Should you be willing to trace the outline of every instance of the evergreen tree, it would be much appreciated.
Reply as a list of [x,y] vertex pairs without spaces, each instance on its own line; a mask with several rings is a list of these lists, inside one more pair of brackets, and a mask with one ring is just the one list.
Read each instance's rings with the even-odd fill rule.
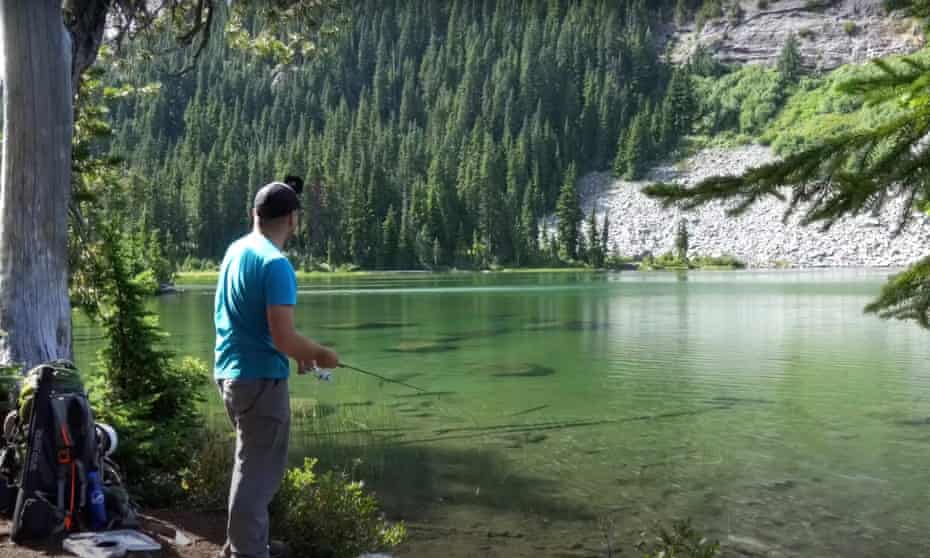
[[400,233],[396,213],[393,206],[391,206],[382,224],[381,243],[381,248],[379,252],[379,267],[389,269],[394,268],[397,264],[400,239],[399,240]]
[[694,94],[692,81],[690,75],[686,69],[676,69],[673,73],[661,109],[662,114],[660,128],[660,143],[662,150],[666,152],[674,150],[682,137],[691,133],[695,115],[698,109],[697,102]]
[[[475,229],[497,263],[519,263],[545,250],[536,237],[538,218],[555,210],[566,171],[571,164],[579,174],[597,170],[614,160],[617,176],[640,176],[651,161],[664,155],[675,137],[687,134],[689,83],[658,56],[652,27],[658,14],[670,13],[676,3],[631,0],[615,3],[553,1],[547,4],[492,2],[399,3],[393,0],[373,6],[351,5],[350,29],[334,38],[328,56],[303,60],[272,79],[260,79],[272,66],[252,63],[243,53],[211,44],[189,74],[177,77],[148,62],[136,63],[120,74],[121,81],[138,84],[161,81],[161,93],[130,102],[115,101],[116,133],[108,148],[113,155],[124,155],[137,175],[151,177],[151,185],[139,191],[140,221],[174,243],[170,257],[176,262],[189,256],[218,259],[227,244],[248,227],[248,209],[256,189],[284,172],[301,174],[320,186],[305,194],[306,217],[292,251],[299,256],[325,257],[334,265],[349,261],[365,267],[387,265],[435,265],[432,246],[438,239],[442,264],[469,250]],[[532,203],[527,203],[526,189],[535,182]],[[397,263],[386,262],[392,249]],[[669,131],[651,137],[658,128]]]
[[622,177],[626,175],[628,168],[628,160],[626,150],[626,142],[629,129],[622,129],[617,140],[616,151],[612,166],[614,176],[618,177]]
[[[677,203],[687,210],[715,200],[736,201],[730,214],[739,215],[767,196],[785,199],[787,185],[792,185],[787,215],[800,213],[804,224],[820,223],[827,228],[845,216],[880,210],[895,198],[908,200],[926,208],[930,186],[925,170],[930,164],[930,150],[925,140],[930,131],[930,93],[925,86],[930,76],[930,67],[920,60],[911,59],[908,63],[896,66],[883,62],[876,63],[877,75],[841,84],[839,90],[843,93],[868,96],[873,103],[882,104],[898,103],[902,96],[911,99],[903,114],[897,112],[872,127],[841,134],[774,163],[751,169],[739,177],[709,178],[692,187],[670,184],[658,184],[648,187],[644,192],[668,204]],[[889,281],[875,301],[866,307],[866,311],[887,318],[915,321],[925,328],[930,328],[930,257],[926,257]],[[899,227],[905,226],[914,215],[907,211],[901,214]]]
[[576,183],[577,179],[575,165],[571,164],[566,171],[556,210],[556,214],[559,220],[558,230],[559,252],[561,257],[568,260],[578,260],[579,227],[583,218],[578,197]]
[[592,209],[588,223],[588,235],[589,243],[588,256],[587,260],[589,264],[596,268],[602,268],[604,264],[604,254],[602,250],[602,245],[598,230],[598,226],[594,209]]
[[799,43],[795,34],[791,33],[788,36],[779,56],[777,67],[781,77],[787,84],[792,84],[797,83],[800,78],[803,71],[803,63],[799,48]]
[[519,265],[530,263],[535,259],[539,249],[538,237],[539,233],[536,212],[536,200],[538,193],[535,184],[532,184],[525,189],[520,217],[519,242],[518,256],[516,262]]
[[623,177],[629,180],[639,180],[648,168],[653,150],[652,140],[651,113],[647,110],[643,110],[634,119],[626,138],[623,150],[622,162],[619,166],[625,169]]
[[609,253],[608,249],[609,239],[609,220],[607,212],[605,212],[600,239],[601,241],[601,253],[602,257],[606,259],[606,258]]
[[682,218],[678,223],[675,241],[676,254],[679,261],[684,262],[688,262],[689,238],[689,234],[686,221]]

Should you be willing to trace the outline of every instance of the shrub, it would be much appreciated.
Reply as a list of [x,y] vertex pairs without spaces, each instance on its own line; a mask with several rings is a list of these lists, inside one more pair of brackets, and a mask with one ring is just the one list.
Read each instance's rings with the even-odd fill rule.
[[743,269],[747,266],[744,262],[730,255],[725,255],[716,257],[712,256],[700,256],[691,260],[693,265],[699,268],[709,268],[713,267],[720,268]]
[[858,27],[856,23],[852,21],[846,21],[843,27],[846,34],[851,36],[856,34],[858,30]]
[[181,471],[181,486],[187,503],[196,508],[203,509],[214,509],[223,508],[226,504],[230,485],[234,454],[234,440],[227,435],[214,431],[204,432],[188,466]]
[[704,2],[696,15],[695,20],[696,27],[699,31],[707,21],[721,18],[724,14],[723,7],[720,0],[709,0]]
[[3,420],[8,412],[16,408],[16,402],[18,398],[18,385],[22,378],[22,367],[13,365],[0,365],[0,423]]
[[97,248],[92,292],[96,293],[93,306],[85,307],[102,327],[106,341],[99,353],[100,373],[90,393],[100,419],[111,424],[124,436],[115,457],[124,469],[130,486],[143,501],[152,504],[166,504],[179,494],[179,464],[185,463],[194,449],[203,420],[200,404],[203,400],[202,391],[209,375],[205,365],[193,358],[178,359],[160,344],[164,334],[157,325],[157,318],[146,305],[152,286],[151,271],[133,277],[130,244],[118,223],[100,224],[100,241]]
[[760,10],[766,10],[769,8],[769,4],[768,0],[758,0],[757,7]]
[[691,524],[690,520],[674,522],[671,531],[662,526],[657,527],[657,531],[655,535],[642,534],[643,539],[637,546],[638,550],[645,553],[645,558],[713,558],[719,556],[720,550],[720,545],[718,541],[710,541],[694,530]]
[[718,78],[695,77],[696,96],[701,102],[700,115],[695,127],[696,133],[714,136],[719,132],[725,130],[732,130],[749,135],[758,135],[775,116],[783,103],[784,89],[778,71],[758,65],[747,65],[738,70]]
[[[853,79],[866,79],[882,75],[875,64],[845,66],[822,78],[806,78],[801,80],[798,89],[775,120],[769,123],[762,138],[764,142],[771,144],[779,155],[784,156],[798,152],[830,137],[860,129],[867,129],[903,114],[904,106],[896,103],[868,104],[861,96],[845,94],[841,90],[841,84]],[[926,49],[907,57],[925,65],[930,59],[930,52]],[[906,67],[901,57],[890,57],[883,60],[898,71],[903,71]]]
[[350,480],[346,474],[330,471],[318,476],[314,470],[316,459],[306,459],[303,468],[293,468],[288,471],[271,506],[272,526],[274,535],[288,543],[292,555],[310,558],[321,556],[332,556],[336,558],[354,558],[365,552],[390,549],[400,543],[406,535],[404,524],[389,524],[384,518],[375,497],[365,491],[362,482]]

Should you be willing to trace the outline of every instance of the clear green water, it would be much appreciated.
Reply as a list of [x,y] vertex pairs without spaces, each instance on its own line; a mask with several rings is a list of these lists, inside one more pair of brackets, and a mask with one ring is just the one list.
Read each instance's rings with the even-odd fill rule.
[[[735,547],[765,549],[791,556],[923,556],[930,524],[930,335],[913,325],[883,322],[860,312],[887,275],[877,271],[672,273],[668,274],[412,275],[319,281],[301,286],[297,327],[338,350],[344,360],[417,385],[436,393],[426,396],[343,370],[331,385],[301,376],[290,382],[301,432],[295,432],[293,458],[316,454],[332,466],[363,460],[357,472],[371,481],[394,514],[412,521],[482,530],[502,526],[520,531],[528,555],[561,548],[597,549],[607,529],[627,538],[654,519],[692,516],[698,526]],[[210,359],[212,352],[212,289],[195,290],[157,300],[157,311],[176,351]],[[90,367],[96,343],[92,329],[77,328],[79,365]],[[218,400],[211,391],[213,418],[221,426]]]

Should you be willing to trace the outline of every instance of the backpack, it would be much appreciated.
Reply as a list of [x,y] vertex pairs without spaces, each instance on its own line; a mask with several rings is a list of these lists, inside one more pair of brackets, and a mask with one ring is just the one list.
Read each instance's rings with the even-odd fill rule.
[[17,410],[12,411],[4,422],[5,446],[0,454],[0,473],[19,488],[13,512],[11,539],[16,543],[45,539],[51,536],[85,529],[91,524],[92,500],[96,489],[102,493],[100,484],[120,485],[116,466],[101,451],[100,429],[96,425],[79,372],[70,361],[58,360],[36,366],[25,375],[19,395]]

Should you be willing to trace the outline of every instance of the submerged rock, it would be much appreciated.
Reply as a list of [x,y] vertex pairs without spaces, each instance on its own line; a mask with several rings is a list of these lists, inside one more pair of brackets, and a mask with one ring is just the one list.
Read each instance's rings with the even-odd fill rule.
[[352,322],[354,323],[333,324],[321,326],[326,329],[341,330],[367,330],[388,329],[409,327],[413,327],[417,324],[410,324],[399,322]]
[[493,373],[492,376],[497,377],[542,377],[554,375],[557,372],[553,368],[545,366],[533,364],[527,364],[514,367],[507,367],[499,368],[501,371]]
[[393,347],[385,349],[386,352],[405,353],[433,353],[454,351],[460,348],[456,346],[432,341],[412,341],[410,342],[403,342]]

